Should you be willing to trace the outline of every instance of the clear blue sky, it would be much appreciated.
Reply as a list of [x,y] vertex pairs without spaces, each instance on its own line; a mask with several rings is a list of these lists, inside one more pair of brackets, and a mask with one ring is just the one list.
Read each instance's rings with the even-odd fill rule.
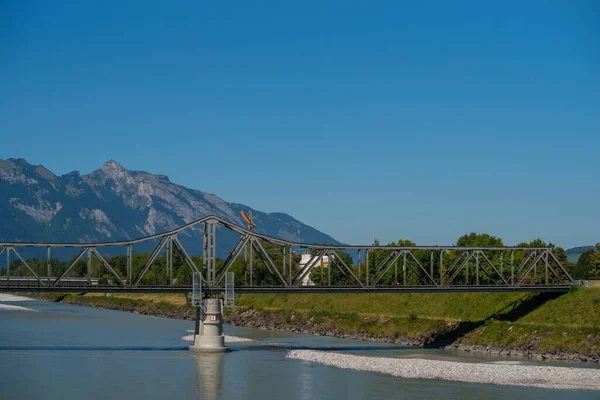
[[600,3],[596,1],[472,1],[376,2],[272,1],[268,2],[40,1],[4,0],[0,6],[0,158],[21,157],[61,175],[75,169],[87,174],[112,158],[128,168],[169,175],[174,182],[269,212],[283,211],[349,244],[410,238],[420,244],[451,244],[463,233],[474,231],[498,235],[508,244],[540,237],[566,247],[600,242]]

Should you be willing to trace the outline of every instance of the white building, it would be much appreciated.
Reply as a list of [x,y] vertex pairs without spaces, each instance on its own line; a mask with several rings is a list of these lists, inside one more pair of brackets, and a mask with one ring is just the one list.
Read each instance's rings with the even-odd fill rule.
[[[311,271],[316,268],[323,266],[326,269],[329,265],[329,256],[325,255],[315,262],[311,269]],[[301,255],[300,266],[301,269],[305,267],[307,263],[311,260],[312,255],[309,253],[305,253]],[[302,286],[314,286],[314,282],[310,278],[310,271],[305,276],[302,281]]]

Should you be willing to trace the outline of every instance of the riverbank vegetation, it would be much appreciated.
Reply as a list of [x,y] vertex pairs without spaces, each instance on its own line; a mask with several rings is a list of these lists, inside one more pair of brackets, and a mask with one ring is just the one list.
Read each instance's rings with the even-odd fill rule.
[[[488,293],[384,294],[241,294],[236,296],[236,306],[226,308],[225,317],[227,322],[239,325],[407,344],[437,347],[450,346],[473,351],[503,351],[507,354],[540,355],[557,358],[597,360],[600,354],[600,288],[578,288],[566,294]],[[185,296],[172,294],[113,294],[109,296],[101,294],[62,294],[52,293],[33,295],[51,301],[63,301],[68,303],[177,318],[193,319],[194,313]]]

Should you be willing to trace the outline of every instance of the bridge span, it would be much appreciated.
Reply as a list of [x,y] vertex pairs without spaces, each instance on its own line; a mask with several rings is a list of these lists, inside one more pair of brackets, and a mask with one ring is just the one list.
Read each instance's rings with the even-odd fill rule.
[[[482,247],[424,246],[336,245],[300,243],[269,236],[238,226],[216,216],[207,216],[163,233],[126,241],[81,243],[0,242],[0,254],[6,255],[6,265],[0,277],[0,290],[16,292],[98,292],[189,293],[193,287],[189,285],[147,285],[143,278],[161,256],[165,260],[168,282],[173,282],[174,254],[181,260],[181,265],[202,278],[202,292],[209,294],[223,293],[226,289],[225,276],[237,260],[243,260],[241,270],[244,276],[235,276],[235,293],[376,293],[427,292],[566,292],[575,284],[573,280],[551,247]],[[197,264],[177,236],[188,229],[202,230],[202,253],[201,266]],[[239,235],[237,243],[224,260],[216,259],[217,232],[224,229]],[[47,255],[45,277],[36,272],[21,254],[27,248],[45,249]],[[59,274],[52,274],[51,250],[74,248],[79,252]],[[132,264],[133,246],[150,241],[159,241],[141,267],[135,269]],[[108,247],[123,247],[126,253],[126,266],[111,265],[101,253]],[[101,284],[97,278],[92,277],[91,258],[96,258],[111,277],[110,282]],[[254,273],[259,265],[272,277],[269,284],[258,282]],[[73,277],[68,275],[75,265],[87,264],[87,276]],[[13,256],[26,276],[11,276],[11,256]],[[310,254],[306,263],[301,264],[293,259],[300,250]],[[306,285],[307,279],[316,270],[319,281]],[[351,253],[356,263],[343,256],[343,252]]]
[[[447,287],[425,286],[381,286],[367,287],[345,286],[309,286],[295,287],[273,286],[235,286],[235,293],[260,293],[264,294],[271,293],[301,293],[306,294],[329,293],[448,293],[471,292],[545,292],[566,293],[571,289],[571,285],[532,285],[515,287],[493,286],[455,286]],[[0,290],[11,292],[42,292],[87,293],[144,293],[185,294],[192,293],[193,288],[189,285],[171,286],[141,286],[121,287],[113,285],[61,285],[57,287],[51,287],[21,282],[8,285],[0,282]],[[208,289],[210,294],[225,294],[225,287],[222,286]]]

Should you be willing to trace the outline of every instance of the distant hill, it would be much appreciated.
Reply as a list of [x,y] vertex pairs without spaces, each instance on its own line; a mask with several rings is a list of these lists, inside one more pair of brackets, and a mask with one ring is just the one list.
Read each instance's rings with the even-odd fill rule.
[[[184,187],[171,182],[167,176],[128,170],[114,161],[108,161],[101,168],[83,176],[77,170],[59,177],[42,166],[32,165],[22,159],[0,160],[0,241],[77,242],[93,242],[132,239],[166,231],[207,215],[214,214],[240,226],[246,226],[238,211],[252,209],[257,232],[288,240],[309,243],[322,243],[339,244],[335,239],[303,223],[284,213],[265,213],[241,204],[227,202],[213,194]],[[180,238],[193,254],[199,254],[201,247],[201,228],[197,226],[180,234]],[[225,257],[238,238],[222,229],[223,234],[217,235],[217,257]],[[150,250],[133,247],[136,252]]]
[[576,247],[566,250],[567,258],[570,262],[576,263],[578,260],[581,254],[588,250],[593,249],[595,249],[595,246],[579,246],[581,247]]

